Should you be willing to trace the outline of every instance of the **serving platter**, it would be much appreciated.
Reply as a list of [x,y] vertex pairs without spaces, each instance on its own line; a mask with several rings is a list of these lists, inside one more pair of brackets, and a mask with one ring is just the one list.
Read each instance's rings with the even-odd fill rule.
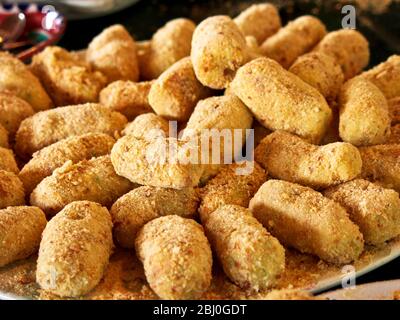
[[[310,255],[302,254],[297,251],[289,249],[286,250],[286,270],[274,289],[303,289],[315,294],[341,284],[343,279],[348,276],[347,270],[354,267],[356,277],[360,276],[385,264],[400,256],[400,236],[380,247],[367,247],[359,259],[350,266],[340,266],[329,264]],[[110,260],[110,264],[102,281],[93,291],[79,299],[100,300],[121,299],[134,300],[159,299],[147,284],[144,274],[142,265],[137,259],[134,252],[117,248]],[[20,261],[0,269],[0,299],[14,300],[31,299],[59,299],[59,297],[41,291],[35,282],[36,257],[34,256],[28,259]],[[244,291],[229,281],[215,262],[214,264],[213,279],[210,289],[204,294],[203,299],[267,299],[268,292],[256,294]]]

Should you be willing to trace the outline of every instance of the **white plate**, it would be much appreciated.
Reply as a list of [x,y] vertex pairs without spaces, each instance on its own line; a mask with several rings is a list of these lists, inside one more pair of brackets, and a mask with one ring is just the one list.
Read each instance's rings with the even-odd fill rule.
[[395,291],[400,291],[400,280],[393,280],[389,281],[384,281],[365,284],[357,286],[353,288],[337,290],[320,295],[319,297],[324,298],[331,300],[393,300]]

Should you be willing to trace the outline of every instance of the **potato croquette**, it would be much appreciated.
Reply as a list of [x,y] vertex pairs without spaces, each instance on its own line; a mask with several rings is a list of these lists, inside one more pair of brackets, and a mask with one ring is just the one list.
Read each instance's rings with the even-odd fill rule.
[[168,188],[180,189],[190,187],[194,187],[198,185],[203,172],[203,167],[200,163],[199,150],[198,146],[191,143],[173,138],[160,138],[152,139],[139,138],[132,135],[126,135],[117,141],[111,152],[111,159],[114,167],[118,175],[122,176],[137,184]]
[[392,55],[386,61],[367,71],[361,74],[361,76],[367,79],[376,85],[383,93],[387,99],[391,99],[400,96],[400,55]]
[[[255,162],[248,162],[236,163],[223,167],[217,175],[209,181],[201,190],[201,202],[199,211],[202,221],[206,221],[208,216],[214,211],[218,209],[220,206],[229,204],[242,206],[247,208],[250,200],[259,188],[267,179],[267,173]],[[250,171],[245,171],[247,167]]]
[[152,138],[158,136],[169,137],[169,121],[165,119],[160,116],[153,113],[146,113],[136,117],[135,120],[127,124],[127,125],[122,132],[123,135],[133,135],[139,138]]
[[324,135],[332,119],[332,112],[323,96],[314,88],[309,85],[293,74],[285,70],[276,62],[267,58],[258,58],[248,63],[239,69],[235,78],[231,85],[232,90],[244,103],[248,107],[259,122],[270,130],[284,130],[298,135],[314,143],[318,143]]
[[47,224],[40,243],[39,255],[37,263],[36,279],[41,288],[54,294],[64,297],[77,297],[85,294],[92,290],[100,281],[108,264],[113,245],[112,236],[112,224],[110,215],[107,209],[96,203],[88,201],[77,201],[68,205]]
[[148,96],[149,102],[153,110],[159,115],[167,119],[181,121],[187,121],[189,118],[198,101],[205,98],[211,94],[210,89],[204,87],[197,79],[194,72],[190,57],[186,57],[174,64],[161,74],[159,78],[152,85]]
[[191,58],[193,66],[197,79],[204,85],[214,89],[225,89],[234,77],[237,69],[248,61],[247,45],[244,36],[232,19],[227,16],[213,16],[202,21],[197,27],[193,35],[191,53]]
[[0,238],[2,239],[0,242],[0,268],[12,262],[29,257],[32,254],[36,252],[39,247],[42,233],[47,223],[45,215],[39,208],[22,206],[16,207],[9,207],[6,209],[0,210]]
[[305,82],[315,88],[329,101],[335,101],[336,98],[344,81],[344,76],[341,68],[334,58],[321,52],[312,52],[299,57],[290,68],[289,71],[296,75]]
[[172,65],[183,58],[190,55],[191,43],[193,33],[196,27],[194,23],[191,20],[183,18],[178,18],[170,21],[153,35],[148,50],[140,60],[141,67],[140,65],[141,76],[146,80],[152,80],[157,78]]
[[374,182],[386,188],[394,189],[398,192],[400,192],[400,144],[392,144],[390,145],[379,145],[359,148],[363,164],[362,169],[361,177],[372,182]]
[[258,220],[283,244],[295,248],[301,252],[315,255],[328,262],[339,264],[349,263],[358,258],[364,247],[363,237],[358,228],[349,218],[346,210],[337,203],[325,197],[320,193],[309,188],[292,183],[278,180],[270,180],[264,183],[250,202],[250,209]]
[[399,195],[396,191],[389,189],[385,189],[368,181],[360,179],[357,179],[326,190],[322,193],[327,197],[337,202],[344,207],[349,214],[351,220],[358,225],[366,243],[373,245],[378,245],[395,237],[400,234],[400,200]]
[[246,36],[252,36],[256,39],[258,44],[262,44],[265,40],[277,32],[281,27],[281,21],[278,10],[274,5],[267,3],[262,4],[256,4],[251,6],[239,14],[234,20],[234,21],[239,28],[242,33]]
[[7,130],[0,124],[0,148],[8,148],[9,146],[9,135]]
[[29,195],[38,184],[45,178],[51,175],[54,170],[60,167],[67,161],[72,161],[73,164],[83,160],[88,160],[93,157],[97,157],[109,154],[115,141],[113,138],[108,135],[100,133],[90,133],[80,136],[76,136],[64,139],[40,150],[40,151],[34,153],[32,159],[20,170],[19,177],[24,185],[26,193]]
[[361,172],[362,163],[360,154],[357,148],[348,143],[338,142],[320,146],[310,144],[298,137],[289,133],[282,131],[277,131],[264,138],[255,150],[255,159],[259,164],[265,168],[272,177],[300,184],[318,189],[324,188],[342,183],[353,179],[358,176]]
[[257,147],[260,142],[268,135],[272,132],[271,131],[263,126],[257,121],[254,121],[253,123],[254,137],[254,147]]
[[25,119],[21,124],[16,136],[16,144],[15,148],[16,152],[20,157],[25,158],[29,157],[32,153],[61,140],[73,136],[82,135],[88,133],[104,133],[112,136],[116,133],[122,131],[128,120],[120,113],[112,111],[107,107],[99,104],[87,103],[89,104],[66,106],[38,113],[29,118]]
[[387,140],[390,135],[390,128],[391,122],[387,102],[381,91],[371,82],[361,77],[356,77],[346,82],[340,91],[339,102],[340,109],[339,116],[339,134],[343,141],[351,143],[356,146],[364,146],[382,144]]
[[335,58],[341,67],[344,74],[345,80],[352,78],[358,74],[368,65],[370,56],[369,45],[368,41],[361,33],[356,30],[348,29],[341,29],[343,30],[334,31],[327,34],[316,47],[314,51],[322,52]]
[[61,106],[85,103],[90,102],[97,102],[100,90],[106,85],[107,79],[101,72],[93,71],[89,64],[84,60],[78,58],[62,48],[54,46],[50,46],[41,52],[33,57],[31,67],[32,72],[40,79],[56,106]]
[[25,204],[25,194],[23,185],[21,181],[15,173],[3,170],[0,170],[0,209],[2,209],[11,206],[19,206]]
[[60,211],[68,204],[74,201],[84,200],[93,201],[105,206],[110,207],[119,197],[136,187],[126,179],[117,175],[114,170],[109,156],[102,156],[88,160],[84,160],[74,164],[70,161],[66,162],[63,166],[53,171],[52,175],[47,177],[40,182],[31,194],[30,199],[31,204],[40,208],[50,217]]
[[114,236],[119,245],[125,248],[134,248],[134,241],[139,230],[148,222],[162,216],[172,215],[176,215],[188,218],[194,218],[197,214],[197,210],[199,203],[199,199],[197,190],[193,188],[187,188],[179,190],[175,189],[146,186],[142,186],[131,191],[120,198],[114,203],[110,211],[114,226]]
[[386,140],[385,144],[400,144],[400,124],[397,124],[391,127],[391,134],[387,141]]
[[282,273],[285,267],[285,250],[280,244],[278,240],[270,235],[266,229],[253,216],[250,210],[237,205],[223,205],[209,215],[207,219],[204,223],[204,229],[213,249],[222,265],[224,271],[231,281],[243,289],[255,291],[264,290],[270,287],[276,283],[277,279]]
[[327,33],[325,26],[318,18],[311,16],[302,16],[288,23],[285,27],[280,29],[276,34],[268,38],[261,46],[261,52],[266,56],[276,61],[283,66],[283,68],[288,69],[298,57],[310,51]]
[[388,101],[389,112],[391,119],[391,121],[392,125],[399,124],[400,124],[400,96],[389,100]]
[[[199,101],[187,123],[182,135],[182,139],[187,140],[196,140],[201,147],[201,156],[207,158],[207,152],[209,157],[202,163],[206,163],[203,175],[202,180],[206,180],[217,173],[221,165],[224,164],[225,156],[229,156],[233,158],[241,152],[246,138],[246,130],[251,128],[253,118],[247,107],[234,95],[212,97]],[[231,140],[225,138],[225,133],[230,133]],[[211,138],[207,139],[207,134],[206,130],[210,130],[209,134]],[[221,135],[224,139],[220,139]],[[220,145],[216,144],[220,141]],[[240,131],[235,132],[235,129]],[[240,136],[236,134],[238,132]]]
[[145,274],[148,282],[150,286],[159,297],[163,299],[193,299],[198,298],[209,288],[211,281],[212,255],[210,246],[201,226],[193,220],[180,217],[175,215],[171,215],[155,219],[145,225],[138,234],[135,244],[137,254],[144,266]]
[[100,103],[115,111],[119,112],[126,116],[129,120],[133,120],[139,115],[153,111],[148,100],[149,91],[154,81],[137,82],[137,83],[130,81],[115,81],[109,85],[100,92]]
[[38,78],[34,76],[25,64],[7,52],[0,52],[0,92],[7,92],[17,96],[22,99],[28,102],[36,112],[49,109],[53,106],[53,103],[44,89]]
[[107,78],[108,82],[111,82],[119,80],[130,80],[135,82],[139,80],[139,69],[136,51],[136,45],[134,40],[126,29],[121,25],[114,25],[105,29],[97,36],[92,40],[88,47],[86,55],[86,59],[92,65],[94,69],[103,73]]
[[17,174],[19,173],[19,169],[15,159],[13,151],[10,149],[0,147],[0,170],[3,170],[11,172]]
[[[257,58],[262,56],[260,48],[258,45],[256,38],[252,36],[246,36],[245,38],[247,49],[248,54],[249,58],[249,61]],[[228,86],[226,89],[228,89],[229,85]]]
[[0,93],[0,123],[9,133],[11,138],[14,136],[18,129],[22,120],[33,115],[34,111],[32,107],[24,100],[14,95],[6,93]]

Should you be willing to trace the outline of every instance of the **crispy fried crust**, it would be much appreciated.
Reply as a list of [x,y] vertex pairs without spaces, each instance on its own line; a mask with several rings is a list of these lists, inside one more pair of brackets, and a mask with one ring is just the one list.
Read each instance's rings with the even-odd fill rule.
[[55,170],[52,175],[43,179],[33,191],[30,197],[30,203],[42,209],[48,216],[52,216],[61,210],[68,204],[74,201],[85,200],[97,202],[105,206],[109,207],[121,196],[131,190],[134,186],[126,179],[116,174],[113,167],[109,156],[101,156],[103,157],[94,158],[90,160],[84,160],[75,164],[70,161],[66,162],[63,166]]
[[392,126],[390,131],[391,133],[389,138],[386,142],[385,144],[400,144],[400,123],[393,126]]
[[26,118],[32,116],[34,112],[33,108],[24,100],[14,95],[6,93],[0,93],[0,123],[9,133],[12,138],[17,131],[21,122]]
[[0,267],[4,266],[12,262],[29,257],[32,254],[36,252],[39,247],[42,233],[47,223],[45,215],[39,208],[20,206],[18,207],[9,207],[0,211]]
[[0,123],[0,148],[8,148],[9,146],[9,137],[8,132]]
[[347,213],[343,207],[319,193],[309,188],[292,183],[278,180],[269,180],[260,188],[250,203],[250,209],[258,220],[283,244],[297,249],[302,252],[313,254],[326,261],[339,264],[348,263],[358,258],[363,250],[364,244],[363,237],[358,228],[349,218]]
[[111,82],[119,80],[130,80],[136,82],[139,78],[139,69],[136,51],[136,45],[134,40],[126,29],[122,25],[116,24],[105,29],[90,42],[86,54],[86,58],[90,64],[91,63],[95,70],[102,72],[107,78],[108,82]]
[[50,46],[38,54],[33,57],[31,67],[32,72],[40,79],[56,106],[61,106],[91,102],[97,102],[100,90],[106,85],[107,79],[101,72],[94,71],[86,61],[81,59],[62,48],[54,46]]
[[22,183],[16,174],[5,170],[0,170],[0,209],[2,209],[11,206],[19,206],[25,204],[25,195],[24,188]]
[[110,211],[114,225],[114,236],[119,245],[125,248],[133,248],[137,232],[148,222],[161,216],[176,215],[188,218],[194,218],[197,214],[197,210],[199,203],[199,199],[197,190],[193,188],[187,188],[179,190],[175,189],[146,186],[142,186],[131,191],[120,198],[115,202]]
[[7,52],[0,52],[0,91],[11,93],[28,102],[36,112],[39,111],[46,110],[52,107],[53,103],[44,89],[38,78],[34,76],[24,63]]
[[207,289],[210,285],[211,279],[212,256],[210,246],[201,226],[193,220],[180,217],[175,215],[171,215],[155,219],[145,225],[140,231],[135,244],[137,255],[143,263],[147,280],[154,291],[161,299],[192,299],[199,298]]
[[[233,164],[223,167],[220,172],[205,185],[201,190],[201,203],[199,211],[202,221],[206,221],[210,214],[221,206],[229,204],[242,206],[247,208],[250,200],[262,184],[267,180],[267,173],[262,169],[258,163],[247,161],[246,162]],[[250,171],[244,171],[247,167]]]
[[77,297],[87,293],[99,283],[108,264],[113,245],[112,238],[112,224],[110,215],[107,209],[96,203],[87,201],[78,201],[70,204],[47,224],[41,241],[37,266],[36,279],[42,289],[60,296],[69,297]]
[[141,138],[160,136],[169,137],[169,121],[165,119],[160,116],[153,113],[148,113],[137,116],[132,122],[127,124],[123,131],[122,130],[123,135],[133,135],[139,138],[143,137]]
[[314,50],[320,52],[333,56],[341,66],[346,80],[352,78],[358,74],[368,65],[370,56],[369,48],[369,44],[366,38],[358,31],[349,29],[341,29],[343,30],[334,31],[327,34],[316,47]]
[[126,116],[129,120],[133,120],[138,116],[145,113],[152,112],[153,110],[150,105],[148,99],[148,95],[151,87],[154,81],[135,82],[129,81],[116,81],[110,84],[100,92],[100,103],[115,111],[119,112]]
[[348,212],[351,220],[358,225],[366,243],[373,245],[378,245],[395,237],[400,234],[400,201],[399,194],[393,190],[383,188],[368,181],[360,179],[357,179],[338,186],[325,190],[323,195],[342,205]]
[[392,125],[399,124],[400,122],[400,96],[389,100],[388,99],[388,104],[390,116],[391,117]]
[[21,125],[17,133],[15,150],[20,157],[26,158],[36,151],[68,137],[80,135],[88,133],[104,133],[112,136],[122,130],[128,121],[122,114],[113,111],[103,105],[88,103],[90,104],[77,105],[62,107],[38,113],[31,117],[24,120]]
[[33,158],[21,169],[19,176],[24,185],[26,193],[29,195],[38,184],[45,178],[51,175],[54,170],[60,167],[67,161],[72,161],[73,164],[83,160],[88,160],[94,157],[98,157],[104,155],[109,154],[115,141],[111,136],[101,133],[89,133],[81,136],[76,136],[70,137],[55,143],[38,151],[33,154]]
[[344,182],[355,178],[361,173],[362,161],[357,148],[348,143],[337,142],[322,146],[318,146],[310,144],[298,137],[283,131],[276,131],[262,140],[255,150],[255,160],[263,166],[272,177],[297,183],[319,189],[324,188]]
[[375,84],[383,93],[387,99],[391,99],[400,96],[400,55],[392,55],[384,62],[365,72],[360,75],[369,80]]
[[375,182],[386,188],[393,189],[400,193],[400,144],[393,144],[391,145],[381,145],[359,148],[363,163],[361,177],[372,182]]
[[277,32],[281,27],[281,21],[277,7],[272,4],[266,3],[258,4],[252,5],[248,8],[240,13],[234,20],[234,21],[239,28],[242,33],[246,36],[253,36],[257,40],[258,44],[262,43],[268,38]]
[[171,20],[154,34],[150,42],[150,46],[140,60],[141,67],[140,65],[141,76],[146,80],[150,80],[158,78],[163,72],[176,62],[185,57],[190,55],[191,42],[193,33],[196,27],[192,20],[181,18]]
[[248,58],[246,42],[244,36],[232,19],[227,16],[213,16],[202,21],[197,27],[193,35],[191,53],[191,58],[197,79],[204,85],[214,89],[225,89],[234,77],[238,68],[247,62]]
[[19,169],[16,162],[13,152],[11,149],[0,147],[0,170],[3,170],[11,172],[17,174],[19,173]]
[[276,61],[286,69],[288,69],[298,57],[310,51],[325,35],[327,33],[325,25],[317,18],[312,16],[302,16],[288,23],[285,27],[280,29],[276,34],[268,38],[261,46],[261,52],[266,56]]
[[324,98],[317,90],[309,85],[293,74],[285,70],[276,62],[267,58],[258,58],[248,63],[239,69],[235,78],[231,85],[231,89],[244,103],[249,108],[260,123],[271,130],[285,130],[298,135],[312,142],[318,143],[322,138],[332,118],[332,112]]
[[264,290],[274,285],[277,279],[284,269],[285,265],[285,250],[280,244],[278,240],[270,235],[266,229],[254,218],[251,212],[247,209],[237,205],[223,205],[209,215],[207,221],[203,222],[206,234],[221,263],[224,270],[227,275],[232,281],[243,289],[255,291]]
[[152,186],[179,189],[198,186],[203,170],[203,166],[199,163],[192,163],[192,157],[199,159],[199,151],[198,147],[194,145],[190,145],[185,141],[177,140],[174,138],[159,138],[151,140],[136,137],[132,135],[126,135],[117,141],[112,150],[111,155],[111,159],[114,167],[117,173],[135,183]]
[[380,144],[384,143],[390,135],[390,126],[391,122],[387,102],[381,91],[371,82],[361,77],[356,77],[345,83],[341,90],[339,98],[340,109],[339,118],[339,133],[341,138],[345,141],[357,146],[364,146]]
[[307,54],[303,55],[296,59],[296,60],[290,68],[289,71],[296,75],[305,82],[315,88],[329,101],[335,101],[336,98],[344,81],[344,76],[341,68],[334,58],[322,52],[312,52]]
[[189,56],[178,61],[161,74],[159,78],[152,84],[148,97],[150,105],[157,114],[167,119],[181,121],[187,121],[189,118],[199,100],[205,98],[211,94],[211,91],[203,86],[197,79],[194,72],[190,58]]

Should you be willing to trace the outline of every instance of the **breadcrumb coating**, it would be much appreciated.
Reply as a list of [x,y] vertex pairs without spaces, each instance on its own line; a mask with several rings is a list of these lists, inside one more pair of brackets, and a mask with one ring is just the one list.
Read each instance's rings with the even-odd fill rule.
[[19,127],[21,122],[26,118],[32,116],[34,112],[33,108],[24,100],[14,95],[7,93],[0,93],[0,123],[9,133],[11,138],[13,138]]
[[104,133],[113,136],[122,130],[128,121],[122,114],[115,112],[104,106],[99,104],[87,103],[89,104],[66,106],[38,113],[29,118],[25,119],[21,124],[16,136],[16,144],[15,149],[17,154],[22,158],[26,158],[35,152],[49,145],[69,137],[82,135],[88,133]]
[[117,24],[105,29],[90,42],[86,54],[86,59],[92,65],[94,69],[100,71],[106,76],[109,83],[118,80],[130,80],[136,82],[139,78],[139,68],[137,58],[135,41],[123,25]]
[[348,29],[342,29],[337,31],[329,32],[314,49],[313,51],[322,52],[335,58],[340,65],[344,74],[345,80],[352,78],[358,74],[368,65],[370,57],[369,44],[366,38],[361,33],[356,30]]
[[6,208],[10,206],[19,206],[25,204],[25,194],[23,185],[21,181],[15,173],[3,170],[0,170],[0,209]]
[[32,72],[40,79],[56,106],[62,106],[92,102],[97,102],[100,90],[106,85],[107,79],[101,72],[93,71],[90,65],[86,61],[79,58],[60,47],[53,46],[49,46],[40,53],[33,57],[31,67]]
[[357,148],[348,143],[338,142],[320,146],[310,144],[298,137],[289,133],[282,131],[276,131],[262,140],[255,150],[255,160],[263,166],[271,176],[275,178],[297,183],[319,189],[342,183],[353,179],[358,176],[361,172],[362,163],[360,154]]
[[9,146],[9,135],[7,130],[0,124],[0,148],[8,148]]
[[158,136],[162,136],[167,137],[169,136],[169,121],[165,119],[160,116],[153,113],[148,113],[137,116],[132,122],[128,123],[122,132],[123,135],[133,135],[139,138],[144,138],[148,137],[150,138]]
[[283,68],[288,69],[298,57],[310,51],[327,33],[325,25],[318,18],[311,16],[302,16],[290,22],[284,27],[279,30],[276,34],[268,38],[261,46],[261,52],[266,56],[278,62]]
[[400,55],[392,55],[384,62],[367,71],[363,72],[361,76],[367,79],[376,85],[380,89],[387,99],[391,99],[400,96]]
[[231,85],[231,89],[244,103],[248,107],[259,122],[270,130],[284,130],[298,135],[312,142],[317,143],[322,139],[332,118],[332,112],[323,96],[314,88],[307,84],[295,75],[285,70],[276,61],[266,58],[258,58],[248,63],[239,69],[235,78]]
[[363,164],[362,169],[361,177],[372,182],[374,182],[386,188],[393,189],[400,193],[400,144],[393,144],[389,145],[379,145],[359,148]]
[[198,25],[193,35],[191,53],[191,58],[193,66],[197,79],[205,86],[215,89],[225,89],[233,79],[238,68],[248,61],[247,47],[244,35],[241,32],[238,27],[230,17],[221,15],[207,18]]
[[16,206],[12,207],[9,207],[0,211],[0,268],[14,261],[27,258],[38,250],[42,233],[47,223],[45,215],[39,208],[23,206]]
[[134,241],[139,230],[148,222],[162,216],[172,215],[176,215],[188,218],[194,218],[197,214],[197,210],[199,203],[198,191],[193,188],[187,188],[179,190],[168,188],[163,188],[148,186],[142,186],[131,191],[120,198],[114,203],[110,211],[114,225],[114,236],[119,245],[125,248],[134,248]]
[[61,167],[57,169],[49,176],[42,180],[32,192],[30,198],[30,203],[42,209],[48,216],[52,216],[61,210],[68,204],[74,201],[85,200],[96,202],[102,205],[109,207],[121,196],[134,188],[134,185],[124,178],[116,174],[113,167],[109,156],[103,156],[89,160],[84,160],[74,164],[69,160]]
[[80,136],[74,136],[59,141],[34,153],[32,159],[20,170],[19,177],[24,185],[26,193],[29,195],[38,184],[45,178],[51,175],[54,170],[62,166],[65,162],[70,161],[74,163],[84,160],[88,160],[93,157],[97,157],[109,154],[115,141],[111,136],[101,133],[90,133]]
[[[250,200],[259,188],[267,179],[267,174],[258,163],[246,161],[242,163],[236,163],[223,167],[215,177],[208,181],[206,185],[201,190],[201,203],[199,209],[199,211],[202,221],[206,221],[209,215],[223,205],[229,205],[227,204],[238,205],[247,208]],[[244,171],[246,168],[250,168],[250,172]]]
[[242,33],[246,36],[252,36],[256,39],[258,44],[262,44],[265,40],[277,32],[281,27],[281,21],[277,7],[275,5],[268,3],[264,3],[262,4],[256,4],[252,5],[245,10],[240,13],[234,20],[234,21],[239,28]]
[[19,173],[19,169],[16,162],[13,151],[10,149],[0,147],[0,170],[3,170],[11,172],[17,174]]
[[266,229],[254,218],[249,209],[236,205],[224,205],[209,214],[207,220],[203,222],[206,234],[227,276],[236,284],[243,289],[247,290],[256,291],[264,290],[274,285],[284,270],[285,266],[285,250],[280,244],[278,240],[270,235]]
[[148,100],[148,95],[151,87],[154,81],[134,82],[128,80],[124,81],[122,80],[113,82],[103,89],[100,93],[100,97],[99,99],[100,103],[115,111],[119,112],[126,116],[129,121],[144,113],[153,112]]
[[159,187],[179,189],[190,187],[194,187],[198,185],[203,172],[203,165],[195,158],[200,159],[198,147],[187,142],[173,138],[158,138],[151,140],[136,137],[132,135],[126,135],[117,141],[111,152],[111,159],[114,167],[117,173],[135,183]]
[[361,77],[355,77],[344,84],[341,90],[339,98],[340,111],[339,112],[339,133],[343,141],[351,143],[356,146],[365,146],[385,143],[390,135],[390,127],[391,121],[388,107],[386,99],[380,90],[371,82]]
[[108,264],[113,245],[112,238],[112,224],[110,215],[107,209],[96,203],[88,201],[77,201],[68,205],[47,224],[42,236],[37,264],[36,279],[42,289],[62,297],[77,297],[85,294],[92,290],[100,281]]
[[196,27],[194,23],[190,20],[185,18],[172,19],[167,23],[154,34],[150,42],[150,46],[140,60],[140,69],[142,78],[146,80],[152,80],[157,78],[172,65],[183,58],[190,55],[192,35]]
[[389,100],[388,101],[389,113],[391,118],[392,124],[392,125],[399,124],[400,122],[400,96]]
[[211,281],[212,255],[209,243],[204,234],[202,226],[190,219],[187,219],[174,215],[157,218],[148,223],[142,228],[137,237],[135,245],[137,255],[144,265],[145,275],[150,286],[159,297],[163,299],[193,299],[198,298],[209,288]]
[[0,92],[7,92],[17,96],[22,99],[28,102],[36,112],[49,109],[53,106],[53,103],[40,82],[38,78],[34,75],[32,73],[24,63],[7,52],[0,52]]
[[378,245],[395,237],[400,234],[400,201],[399,194],[393,190],[383,188],[368,181],[361,179],[357,179],[326,190],[322,193],[327,197],[341,204],[347,211],[351,220],[358,225],[366,243],[373,245]]
[[290,68],[289,71],[296,75],[305,82],[315,88],[329,101],[335,101],[337,96],[344,81],[344,76],[341,68],[334,58],[322,52],[312,52],[307,54],[303,55],[296,59],[296,60]]
[[328,262],[339,264],[349,263],[358,258],[364,247],[364,241],[358,227],[349,218],[346,210],[337,203],[325,197],[320,193],[308,188],[293,183],[277,180],[270,180],[263,184],[251,201],[249,207],[255,216],[282,244],[295,248],[301,252],[315,255]]
[[167,119],[179,121],[187,121],[192,113],[198,101],[211,95],[211,90],[205,87],[198,81],[194,72],[190,57],[186,57],[175,63],[160,75],[160,76],[152,85],[148,97],[149,102],[153,110],[159,115]]

